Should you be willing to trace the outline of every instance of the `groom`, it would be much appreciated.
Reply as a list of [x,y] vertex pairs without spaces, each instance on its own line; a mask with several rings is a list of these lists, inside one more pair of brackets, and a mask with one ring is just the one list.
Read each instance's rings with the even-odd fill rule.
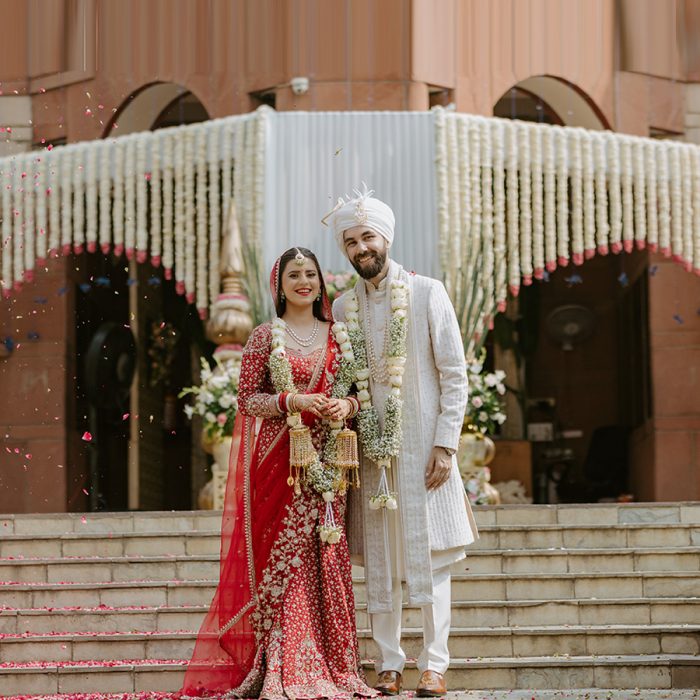
[[[379,444],[367,421],[357,420],[363,447],[361,488],[350,497],[348,535],[351,552],[364,560],[372,634],[381,652],[376,689],[388,696],[400,693],[406,656],[401,647],[402,580],[407,582],[408,604],[422,608],[424,645],[417,664],[421,675],[416,692],[419,697],[434,697],[446,694],[444,675],[449,665],[448,641],[451,612],[450,565],[465,557],[465,547],[479,537],[455,460],[467,399],[467,387],[463,346],[455,313],[443,285],[437,280],[408,273],[388,256],[394,237],[395,217],[390,207],[366,191],[347,201],[341,200],[327,218],[340,247],[360,276],[355,288],[337,299],[333,308],[335,320],[346,321],[356,318],[366,351],[368,382],[367,395],[360,389],[357,396],[378,413],[380,431],[390,431],[396,421],[384,419],[399,414],[401,437],[389,459],[374,461],[367,457],[368,446]],[[407,339],[403,345],[391,334],[402,312],[407,322]],[[398,411],[393,397],[400,397]]]

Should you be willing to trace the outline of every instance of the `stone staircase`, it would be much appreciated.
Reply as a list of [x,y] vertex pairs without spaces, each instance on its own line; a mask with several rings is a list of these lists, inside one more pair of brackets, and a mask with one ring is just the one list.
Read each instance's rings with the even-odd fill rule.
[[[482,537],[456,569],[453,581],[453,631],[450,642],[453,660],[448,680],[451,689],[533,689],[614,688],[675,689],[700,687],[700,504],[505,506],[475,509]],[[205,512],[0,516],[0,697],[89,693],[161,693],[178,690],[202,618],[211,599],[218,574],[219,514]],[[355,573],[360,648],[370,676],[376,651],[370,635],[360,568]],[[421,649],[420,609],[404,607],[405,647],[409,657],[416,657]],[[409,689],[417,680],[414,664],[409,664],[405,681]]]

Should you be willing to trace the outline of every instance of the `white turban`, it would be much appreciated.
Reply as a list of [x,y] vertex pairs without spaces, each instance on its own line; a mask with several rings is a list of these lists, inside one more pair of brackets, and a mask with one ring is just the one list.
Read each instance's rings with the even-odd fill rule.
[[341,252],[346,253],[343,238],[343,233],[350,228],[361,225],[373,230],[384,238],[390,247],[394,239],[395,217],[393,211],[387,204],[378,199],[372,197],[373,191],[367,189],[365,184],[363,193],[355,189],[355,197],[347,199],[339,198],[335,208],[324,218],[324,223],[328,224],[332,229]]

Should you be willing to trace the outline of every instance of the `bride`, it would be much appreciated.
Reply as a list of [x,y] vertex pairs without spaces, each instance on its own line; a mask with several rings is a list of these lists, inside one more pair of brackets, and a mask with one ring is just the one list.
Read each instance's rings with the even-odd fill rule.
[[278,318],[255,328],[244,350],[238,395],[239,409],[233,445],[241,438],[237,456],[232,449],[222,527],[220,581],[208,614],[203,622],[181,691],[184,697],[328,698],[378,695],[365,684],[358,652],[350,561],[344,529],[346,483],[353,480],[352,466],[342,469],[335,458],[344,439],[355,434],[339,429],[360,410],[357,400],[348,394],[354,379],[353,358],[343,324],[334,324],[317,257],[306,248],[290,248],[276,261],[269,280]]

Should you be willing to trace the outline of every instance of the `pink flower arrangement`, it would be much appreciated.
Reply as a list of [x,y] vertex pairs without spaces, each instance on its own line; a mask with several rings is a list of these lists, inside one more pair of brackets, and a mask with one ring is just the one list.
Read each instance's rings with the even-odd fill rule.
[[323,273],[326,290],[330,300],[333,301],[339,296],[353,286],[357,279],[357,274],[353,272],[337,272],[327,271]]

